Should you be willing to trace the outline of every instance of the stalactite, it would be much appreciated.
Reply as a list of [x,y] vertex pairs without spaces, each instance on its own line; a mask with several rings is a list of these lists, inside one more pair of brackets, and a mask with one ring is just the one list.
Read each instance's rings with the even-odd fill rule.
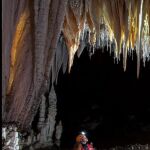
[[52,74],[52,81],[54,84],[55,80],[57,83],[57,79],[60,68],[62,64],[63,58],[63,50],[64,52],[63,47],[62,35],[60,35],[58,42],[56,51],[55,52],[55,56],[53,60],[54,62],[53,61],[52,71],[53,69]]
[[[45,65],[44,78],[41,86],[38,92],[37,93],[36,101],[33,101],[33,103],[30,109],[28,114],[32,114],[31,115],[27,115],[26,121],[24,122],[24,126],[30,127],[28,126],[31,125],[33,118],[36,113],[40,103],[40,99],[39,96],[46,92],[49,88],[49,80],[50,74],[53,64],[53,59],[55,52],[57,44],[58,37],[60,33],[63,20],[65,12],[66,2],[68,1],[60,1],[59,5],[60,6],[56,5],[57,1],[54,1],[52,0],[50,5],[49,12],[48,32],[46,40],[45,55],[45,59],[44,63]],[[57,6],[59,7],[56,7]]]
[[[99,39],[100,27],[100,23],[101,19],[100,21],[100,16],[102,16],[102,10],[101,12],[102,8],[101,6],[103,6],[98,2],[100,1],[91,1],[93,0],[90,1],[89,10],[90,16],[94,26],[94,28],[90,30],[92,31],[93,33],[95,29],[95,31],[97,42],[98,47],[100,43],[99,44]],[[100,7],[97,7],[98,6]]]
[[81,8],[82,10],[81,3],[82,5],[82,0],[70,0],[69,2],[72,10],[76,19],[77,25],[78,27],[80,23],[81,10],[82,12]]
[[127,48],[124,42],[123,45],[123,67],[125,72],[126,70],[126,69],[127,63],[126,65],[127,59]]
[[[46,42],[47,43],[45,49],[45,59],[44,63],[46,67],[45,68],[45,80],[48,80],[49,78],[50,70],[52,69],[51,64],[52,66],[54,65],[50,63],[52,62],[53,64],[54,60],[53,60],[54,58],[56,49],[56,45],[55,47],[52,47],[52,42],[51,42],[53,37],[53,35],[55,39],[57,35],[56,34],[55,36],[53,31],[56,29],[54,29],[55,27],[55,23],[60,23],[57,19],[58,12],[59,10],[58,11],[59,0],[53,1],[55,0],[52,0],[50,4],[49,13],[48,26],[48,30]],[[55,21],[57,20],[58,22]],[[58,32],[57,34],[59,34]]]
[[36,0],[34,1],[35,23],[35,63],[36,77],[36,81],[35,81],[37,85],[36,87],[36,91],[37,93],[41,85],[43,80],[44,70],[44,54],[46,43],[46,39],[48,23],[49,7],[51,0],[47,0],[39,1],[41,0]]
[[63,55],[64,51],[63,46],[64,42],[63,44],[63,37],[60,37],[57,48],[56,53],[57,58],[56,56],[57,59],[56,68],[57,66],[56,78],[57,78],[59,71],[63,61]]
[[68,3],[66,11],[65,18],[63,26],[63,31],[67,47],[69,55],[69,60],[68,67],[70,72],[71,67],[73,63],[73,59],[76,52],[79,46],[81,37],[84,34],[82,34],[84,27],[84,26],[86,19],[85,5],[82,0],[78,1],[79,0],[77,0],[68,1],[71,3]]
[[139,6],[140,6],[139,15],[139,20],[138,18],[139,22],[138,26],[139,24],[138,29],[138,36],[136,48],[137,54],[137,77],[139,77],[140,69],[141,54],[141,48],[142,50],[141,43],[141,36],[142,24],[143,16],[142,12],[143,6],[143,0],[141,0],[141,2]]
[[84,49],[87,44],[85,41],[86,38],[82,38],[84,39],[80,41],[80,44],[77,50],[77,54],[79,58]]
[[57,83],[58,75],[61,68],[62,66],[63,70],[63,72],[64,74],[67,68],[68,56],[67,51],[68,51],[66,46],[65,41],[63,34],[63,32],[60,36],[57,46],[56,52],[55,54],[54,63],[52,64],[55,64],[51,67],[55,68],[53,71],[52,76],[53,74],[52,81],[52,82],[56,81],[56,85]]
[[65,38],[63,41],[63,51],[64,49],[63,58],[63,62],[62,67],[63,73],[65,73],[67,69],[68,61],[69,59],[67,47],[65,42]]
[[[150,21],[149,12],[150,3],[148,0],[130,1],[126,0],[126,1],[113,0],[115,1],[107,0],[108,1],[102,0],[95,1],[88,1],[85,6],[86,16],[86,22],[90,28],[90,34],[91,36],[95,29],[96,39],[96,43],[90,43],[92,47],[96,45],[97,49],[101,45],[102,47],[107,46],[108,50],[108,42],[110,46],[110,54],[112,51],[111,43],[116,46],[113,48],[115,60],[119,63],[121,53],[123,53],[123,67],[125,72],[127,59],[129,52],[133,50],[136,45],[137,63],[137,78],[139,75],[140,61],[142,57],[144,63],[150,57],[149,52],[150,54],[150,50],[149,27]],[[74,54],[78,49],[78,55],[80,55],[84,46],[84,42],[81,39],[78,45],[78,42],[71,42],[71,40],[74,41],[80,37],[82,39],[85,28],[83,27],[80,31],[81,34],[75,34],[78,30],[74,28],[78,26],[77,22],[75,26],[75,21],[70,19],[71,15],[69,16],[67,11],[66,16],[67,20],[64,22],[64,26],[63,31],[64,29],[65,38],[69,51],[69,68],[71,68],[73,61]],[[74,13],[74,18],[79,18],[79,13]],[[73,25],[73,29],[69,28]],[[102,22],[101,18],[104,18]],[[107,30],[104,30],[106,26]],[[76,1],[73,2],[76,3]],[[68,11],[71,12],[71,10]]]
[[[57,14],[56,18],[54,19],[55,18],[50,18],[50,22],[51,21],[49,25],[52,28],[49,28],[48,42],[49,40],[51,45],[47,44],[48,55],[46,65],[46,70],[45,74],[46,78],[48,78],[50,74],[50,70],[49,69],[52,64],[51,65],[52,60],[51,62],[52,55],[53,56],[51,51],[56,51],[57,44],[61,30],[62,27],[65,14],[65,10],[67,2],[67,0],[61,1],[62,0],[58,1],[56,5],[53,5],[52,10],[57,10],[56,14]],[[52,14],[52,17],[54,14],[56,13]],[[58,7],[57,9],[55,8]],[[52,37],[51,35],[52,33]],[[49,38],[50,36],[50,40]]]

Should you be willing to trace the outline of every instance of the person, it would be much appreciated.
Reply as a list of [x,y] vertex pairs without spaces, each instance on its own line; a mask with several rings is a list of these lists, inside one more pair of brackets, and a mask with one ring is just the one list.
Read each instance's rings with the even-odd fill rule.
[[94,150],[93,144],[89,144],[88,141],[88,139],[85,133],[86,132],[81,132],[77,135],[76,140],[76,142],[73,150]]

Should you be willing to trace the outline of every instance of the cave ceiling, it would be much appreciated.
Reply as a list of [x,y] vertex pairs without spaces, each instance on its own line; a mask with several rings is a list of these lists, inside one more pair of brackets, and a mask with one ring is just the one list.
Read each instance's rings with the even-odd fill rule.
[[50,86],[57,81],[58,74],[61,67],[63,68],[63,72],[70,71],[73,64],[74,56],[77,51],[78,56],[80,56],[85,46],[89,45],[90,49],[94,49],[106,46],[109,51],[114,51],[114,57],[117,61],[120,60],[120,55],[123,54],[123,68],[126,70],[127,55],[132,55],[132,51],[136,51],[137,57],[137,77],[139,76],[140,70],[140,66],[150,59],[150,0],[69,0],[20,0],[3,0],[2,3],[2,53],[2,76],[3,88],[2,92],[3,112],[3,121],[8,122],[18,122],[22,128],[29,128],[40,104],[40,96],[46,93],[50,90]]

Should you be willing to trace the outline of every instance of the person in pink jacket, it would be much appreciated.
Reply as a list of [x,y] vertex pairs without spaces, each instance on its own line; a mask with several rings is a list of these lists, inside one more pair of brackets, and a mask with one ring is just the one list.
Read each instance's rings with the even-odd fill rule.
[[79,133],[79,134],[76,138],[76,143],[73,150],[94,150],[93,145],[94,144],[89,144],[88,141],[88,139],[85,133],[86,132],[83,132]]

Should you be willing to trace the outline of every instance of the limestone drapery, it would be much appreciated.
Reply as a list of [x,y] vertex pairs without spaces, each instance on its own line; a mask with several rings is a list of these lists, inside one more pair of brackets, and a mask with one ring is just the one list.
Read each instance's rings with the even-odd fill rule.
[[[21,129],[25,129],[30,128],[33,118],[36,113],[40,103],[40,95],[44,93],[49,90],[50,76],[51,69],[53,65],[53,54],[54,56],[56,51],[58,38],[60,34],[62,24],[65,13],[66,1],[57,0],[45,1],[38,0],[32,1],[11,1],[13,5],[9,6],[9,0],[3,2],[3,57],[4,61],[3,62],[5,67],[3,70],[3,80],[7,75],[7,79],[3,82],[4,87],[3,88],[3,122],[17,122]],[[10,14],[8,13],[12,13],[7,20],[4,16]],[[10,70],[9,60],[11,65],[13,71]],[[11,25],[11,27],[5,25],[6,23]],[[7,96],[5,99],[6,92],[7,90]],[[16,6],[15,10],[12,6]],[[7,57],[11,56],[11,60]],[[25,16],[22,21],[22,16]],[[9,18],[12,15],[12,19]],[[13,59],[13,65],[11,64]]]
[[[123,53],[124,61],[123,59],[124,71],[126,68],[127,54],[130,54],[132,49],[136,48],[137,58],[137,77],[139,74],[140,61],[142,57],[144,62],[149,59],[150,51],[150,0],[131,0],[133,1],[125,0],[120,1],[118,0],[68,0],[33,0],[35,1],[24,0],[20,1],[16,0],[3,0],[3,22],[2,26],[3,32],[3,46],[2,55],[3,61],[2,75],[3,89],[2,93],[3,107],[3,121],[8,122],[18,122],[22,128],[29,128],[40,104],[41,96],[42,95],[49,91],[50,84],[56,80],[60,69],[62,66],[65,73],[67,63],[66,59],[69,60],[69,71],[72,65],[74,56],[77,50],[79,57],[82,52],[87,43],[88,43],[95,48],[101,45],[109,47],[113,43],[115,43],[115,58],[119,61],[120,54]],[[61,38],[60,34],[62,30],[63,35]],[[49,79],[52,74],[52,80]]]

